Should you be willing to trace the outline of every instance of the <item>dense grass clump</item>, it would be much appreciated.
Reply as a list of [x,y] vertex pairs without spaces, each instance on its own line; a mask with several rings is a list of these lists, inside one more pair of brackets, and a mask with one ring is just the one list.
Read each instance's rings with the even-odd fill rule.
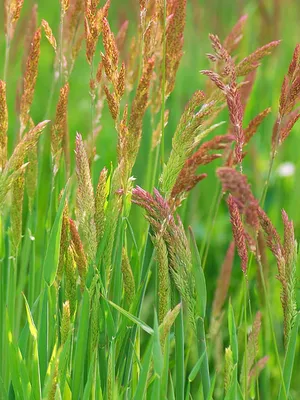
[[[61,0],[60,4],[35,4],[25,0],[5,0],[2,38],[3,70],[0,81],[0,318],[0,391],[2,399],[236,399],[299,398],[300,392],[297,370],[299,362],[299,309],[297,236],[299,231],[298,200],[300,193],[296,180],[299,173],[297,149],[300,90],[300,45],[295,42],[296,19],[292,15],[287,25],[278,2],[233,2],[230,10],[219,1],[200,6],[197,1],[175,0],[141,0],[136,4],[94,0]],[[298,3],[286,0],[288,8],[300,11]],[[208,26],[218,34],[206,35]]]

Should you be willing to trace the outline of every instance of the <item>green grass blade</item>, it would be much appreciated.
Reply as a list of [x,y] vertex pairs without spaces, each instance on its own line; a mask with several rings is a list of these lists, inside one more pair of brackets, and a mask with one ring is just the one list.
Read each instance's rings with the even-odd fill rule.
[[67,185],[61,198],[55,218],[50,234],[50,236],[45,256],[43,269],[44,271],[44,279],[50,287],[54,282],[57,270],[59,258],[60,248],[60,242],[62,223],[62,218],[65,201],[67,194]]
[[146,391],[147,385],[147,380],[150,367],[151,363],[152,352],[153,346],[153,339],[150,339],[150,341],[147,348],[143,359],[141,371],[137,388],[133,398],[135,400],[139,400],[144,398],[144,395]]
[[[298,312],[295,318],[294,325],[291,331],[290,337],[285,357],[283,368],[283,374],[287,397],[289,394],[289,392],[292,375],[294,371],[294,363],[296,351],[296,347],[298,335],[298,331],[300,319],[300,313]],[[278,400],[284,400],[286,397],[282,389],[282,384],[279,391]]]
[[151,335],[153,334],[153,329],[140,319],[141,318],[136,317],[121,307],[109,300],[106,300],[109,304],[126,317],[137,325],[146,332]]
[[40,371],[39,364],[38,341],[38,332],[33,319],[28,302],[24,294],[23,293],[24,298],[27,317],[28,324],[32,339],[33,352],[32,357],[30,360],[32,363],[31,370],[32,368],[32,378],[31,380],[32,384],[33,394],[36,399],[41,398],[41,388]]
[[90,299],[87,290],[85,290],[82,300],[81,309],[78,319],[78,331],[76,343],[72,374],[72,385],[71,383],[72,391],[72,398],[76,399],[81,397],[82,384],[83,380],[84,367],[87,348],[88,335],[89,325],[89,311]]

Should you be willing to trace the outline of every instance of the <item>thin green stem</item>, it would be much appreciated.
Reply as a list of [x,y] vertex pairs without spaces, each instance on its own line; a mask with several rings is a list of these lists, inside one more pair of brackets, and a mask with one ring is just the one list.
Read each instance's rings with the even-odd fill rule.
[[244,399],[246,400],[247,398],[247,387],[248,375],[247,368],[248,370],[247,363],[248,352],[247,345],[248,340],[247,329],[248,324],[247,319],[247,277],[244,273],[244,289],[243,287],[244,293],[244,323],[245,327],[244,342],[245,349],[244,356],[244,367],[245,365],[244,374],[244,381],[245,379],[244,386]]

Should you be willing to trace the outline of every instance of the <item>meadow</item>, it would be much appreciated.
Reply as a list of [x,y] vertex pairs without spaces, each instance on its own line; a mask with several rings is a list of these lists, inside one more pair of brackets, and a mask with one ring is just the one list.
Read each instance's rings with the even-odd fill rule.
[[300,234],[299,187],[300,167],[298,144],[300,137],[300,54],[299,23],[300,3],[296,0],[123,0],[63,0],[52,2],[28,0],[2,0],[0,17],[0,168],[0,399],[135,399],[216,399],[298,399],[300,395],[299,369],[300,363],[299,323],[300,319],[299,261],[297,243]]

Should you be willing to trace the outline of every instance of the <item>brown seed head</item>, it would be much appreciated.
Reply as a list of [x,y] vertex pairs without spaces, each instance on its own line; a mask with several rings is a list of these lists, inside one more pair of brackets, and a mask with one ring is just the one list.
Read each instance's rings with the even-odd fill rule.
[[45,33],[46,37],[50,44],[53,48],[56,53],[57,45],[56,40],[53,34],[52,30],[49,25],[47,21],[43,19],[41,23]]
[[21,133],[23,133],[28,123],[29,119],[29,113],[31,105],[33,100],[35,85],[37,77],[38,71],[38,64],[40,52],[41,28],[38,28],[34,36],[33,40],[31,44],[31,48],[28,56],[24,78],[24,89],[23,94],[21,100],[20,111]]

